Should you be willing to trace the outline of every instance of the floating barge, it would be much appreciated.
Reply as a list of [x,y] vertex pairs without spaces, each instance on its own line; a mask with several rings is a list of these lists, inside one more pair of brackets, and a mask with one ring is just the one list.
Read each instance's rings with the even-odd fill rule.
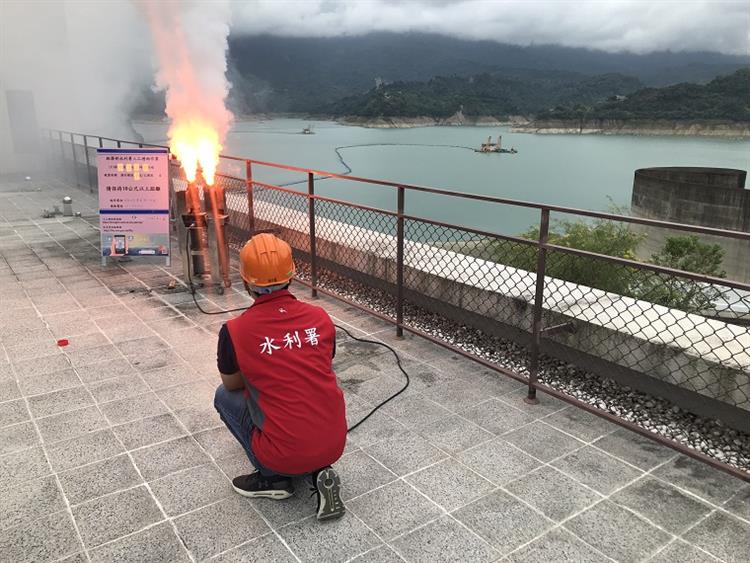
[[505,149],[501,146],[502,136],[498,135],[496,144],[492,142],[492,138],[493,137],[489,136],[486,143],[482,143],[480,148],[475,150],[475,152],[484,153],[500,153],[515,154],[518,152],[515,148]]

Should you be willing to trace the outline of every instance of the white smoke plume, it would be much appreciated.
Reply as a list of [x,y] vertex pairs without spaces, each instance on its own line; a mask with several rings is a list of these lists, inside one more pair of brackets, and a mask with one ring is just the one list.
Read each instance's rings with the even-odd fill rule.
[[149,33],[138,12],[129,0],[98,2],[75,0],[0,0],[0,163],[1,171],[13,169],[15,162],[8,124],[5,94],[6,90],[24,90],[33,93],[37,124],[44,128],[56,128],[79,132],[133,139],[134,133],[128,117],[142,87],[149,82],[150,68],[148,46],[143,40]]
[[226,77],[229,24],[231,12],[229,1],[146,1],[140,0],[139,4],[149,23],[157,62],[156,86],[166,91],[166,112],[171,121],[168,133],[172,150],[180,159],[190,180],[195,174],[195,168],[199,164],[208,183],[212,183],[219,153],[233,120],[232,114],[225,106],[230,86]]

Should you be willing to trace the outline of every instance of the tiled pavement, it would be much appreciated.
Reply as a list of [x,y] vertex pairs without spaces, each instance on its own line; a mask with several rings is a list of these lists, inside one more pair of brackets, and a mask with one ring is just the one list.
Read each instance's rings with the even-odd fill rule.
[[[134,262],[99,266],[92,197],[68,188],[86,218],[40,219],[41,209],[61,200],[64,185],[0,182],[0,312],[0,561],[194,561],[212,558],[222,561],[426,561],[634,561],[750,561],[750,485],[558,401],[543,397],[540,406],[525,406],[519,385],[417,338],[398,339],[380,321],[327,299],[318,300],[333,316],[359,334],[370,334],[400,348],[413,381],[409,389],[352,433],[344,456],[336,465],[343,479],[348,514],[339,521],[320,524],[313,518],[314,502],[303,482],[293,499],[248,501],[232,493],[228,479],[251,468],[211,407],[218,379],[215,368],[215,334],[224,317],[200,315],[185,292],[164,289],[181,268]],[[402,383],[389,352],[340,337],[335,366],[347,398],[349,419],[355,421]],[[248,300],[235,292],[205,301],[206,307],[242,305]],[[58,337],[70,340],[67,348],[55,345]]]

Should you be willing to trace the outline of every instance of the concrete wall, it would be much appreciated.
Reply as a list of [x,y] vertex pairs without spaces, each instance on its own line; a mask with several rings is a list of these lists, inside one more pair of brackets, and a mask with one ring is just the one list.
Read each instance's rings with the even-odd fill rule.
[[[635,172],[631,204],[631,211],[634,216],[739,231],[750,232],[750,190],[744,189],[747,173],[741,170],[706,168],[667,167],[640,169]],[[750,242],[701,234],[701,239],[708,243],[719,244],[726,252],[723,264],[729,278],[750,283]],[[638,258],[647,259],[661,249],[667,237],[686,234],[682,232],[636,225],[637,230],[646,233],[647,238],[637,250]]]
[[[600,365],[617,366],[631,375],[628,385],[650,392],[672,388],[684,390],[702,415],[718,416],[716,405],[725,406],[723,417],[745,423],[745,431],[750,428],[750,329],[713,320],[553,278],[546,278],[544,322],[549,325],[573,321],[578,329],[576,333],[556,335],[549,343],[600,361]],[[531,328],[535,274],[413,241],[407,241],[405,249],[405,276],[408,299],[427,309],[500,336],[523,340]],[[393,290],[396,278],[395,257],[396,237],[320,217],[317,221],[317,251],[321,261],[340,272],[386,290]],[[275,228],[299,253],[309,253],[309,234],[305,213],[256,200],[255,211],[257,228]],[[688,399],[680,405],[690,409]],[[470,281],[462,272],[472,272]],[[705,412],[709,405],[714,405],[712,412]],[[454,266],[461,262],[461,272]]]

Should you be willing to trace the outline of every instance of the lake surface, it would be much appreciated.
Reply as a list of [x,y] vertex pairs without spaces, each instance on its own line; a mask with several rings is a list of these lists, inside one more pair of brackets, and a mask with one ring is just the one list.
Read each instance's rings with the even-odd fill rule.
[[[332,122],[313,122],[296,119],[236,122],[227,139],[223,154],[341,173],[346,170],[334,149],[340,146],[339,152],[356,176],[443,188],[456,191],[605,211],[612,203],[629,208],[634,171],[639,168],[655,166],[703,166],[750,169],[750,141],[702,138],[572,135],[513,134],[507,128],[469,127],[429,127],[409,129],[372,129],[340,125]],[[507,234],[516,234],[539,222],[539,212],[534,210],[407,192],[406,211],[411,214]],[[396,194],[394,189],[335,179],[316,182],[316,193],[391,210],[395,209]],[[254,170],[254,179],[276,184],[305,180],[300,174],[262,168]],[[493,139],[500,133],[503,137],[503,147],[516,147],[518,154],[480,154],[471,150],[492,135]],[[166,126],[158,123],[137,123],[136,128],[148,142],[165,143]],[[223,166],[225,173],[244,177],[244,167],[230,164]],[[302,128],[311,124],[315,135],[301,135]],[[306,191],[306,183],[293,188]],[[456,146],[418,146],[414,145],[452,145]]]

